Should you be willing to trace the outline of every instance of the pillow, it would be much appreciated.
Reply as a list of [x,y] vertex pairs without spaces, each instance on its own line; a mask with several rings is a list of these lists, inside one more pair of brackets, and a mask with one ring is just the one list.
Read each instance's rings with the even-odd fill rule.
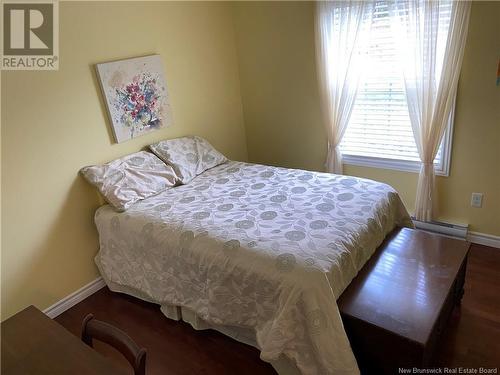
[[206,170],[228,161],[223,155],[213,148],[211,144],[203,138],[195,136],[189,136],[175,139],[161,141],[149,146],[150,150],[155,153],[158,157],[166,163],[172,165],[181,182],[185,184],[191,181],[192,179]]
[[115,160],[103,165],[91,166],[84,167],[80,171],[87,181],[94,185],[111,205],[120,211],[124,211],[136,202],[157,194],[175,185],[178,179],[172,167],[165,164],[160,159],[150,152],[142,151]]

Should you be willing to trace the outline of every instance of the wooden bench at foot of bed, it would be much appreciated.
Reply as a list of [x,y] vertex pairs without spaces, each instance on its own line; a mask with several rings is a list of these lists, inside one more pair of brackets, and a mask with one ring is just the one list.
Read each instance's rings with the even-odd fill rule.
[[406,228],[397,228],[383,243],[341,296],[338,302],[345,329],[362,373],[372,374],[377,373],[393,374],[398,372],[398,368],[424,367],[431,365],[438,341],[446,326],[454,306],[460,303],[463,293],[467,256],[470,244],[468,242]]

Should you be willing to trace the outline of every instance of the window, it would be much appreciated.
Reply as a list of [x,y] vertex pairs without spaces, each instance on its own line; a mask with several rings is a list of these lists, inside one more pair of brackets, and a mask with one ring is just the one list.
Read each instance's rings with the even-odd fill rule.
[[[420,171],[420,161],[411,126],[398,56],[397,43],[393,35],[394,31],[391,25],[391,21],[387,2],[377,2],[370,33],[370,42],[368,47],[366,69],[360,82],[356,99],[348,126],[340,146],[344,163],[356,165],[394,169],[408,171]],[[448,175],[451,150],[451,143],[453,112],[435,160],[436,175]],[[449,19],[449,14],[440,15],[440,21],[447,30]],[[450,8],[443,7],[443,12],[450,12]],[[440,43],[444,52],[445,41]],[[440,33],[445,37],[447,33]]]

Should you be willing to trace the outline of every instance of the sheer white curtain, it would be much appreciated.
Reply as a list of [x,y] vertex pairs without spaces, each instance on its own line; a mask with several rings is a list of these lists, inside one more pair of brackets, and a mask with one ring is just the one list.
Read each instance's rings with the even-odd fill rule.
[[362,62],[365,51],[366,40],[369,35],[366,31],[371,25],[373,3],[361,1],[326,1],[317,3],[316,14],[316,49],[317,71],[320,90],[321,105],[328,138],[328,151],[326,165],[326,170],[333,173],[342,174],[342,160],[339,146],[349,121],[356,96],[359,80],[363,70]]
[[434,182],[435,176],[433,163],[448,121],[456,92],[466,39],[470,12],[470,2],[445,0],[433,1],[414,0],[392,2],[394,12],[395,32],[402,58],[402,67],[409,114],[415,140],[422,163],[417,189],[415,216],[417,220],[430,221],[436,214],[436,196]]

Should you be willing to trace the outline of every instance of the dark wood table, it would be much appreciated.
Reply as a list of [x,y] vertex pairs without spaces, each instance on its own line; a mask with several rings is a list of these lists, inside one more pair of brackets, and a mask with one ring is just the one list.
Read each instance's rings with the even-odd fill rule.
[[77,337],[73,335],[59,324],[49,318],[33,306],[31,306],[1,323],[1,375],[8,375],[65,375],[72,374],[85,375],[89,374],[124,375],[128,373],[124,370],[118,367],[94,350],[86,345]]
[[431,365],[437,344],[455,305],[459,304],[463,294],[467,256],[471,243],[421,231],[404,228],[395,230],[384,242],[339,299],[338,304],[347,334],[361,370],[365,373],[380,373],[395,374],[402,367],[425,367]]

